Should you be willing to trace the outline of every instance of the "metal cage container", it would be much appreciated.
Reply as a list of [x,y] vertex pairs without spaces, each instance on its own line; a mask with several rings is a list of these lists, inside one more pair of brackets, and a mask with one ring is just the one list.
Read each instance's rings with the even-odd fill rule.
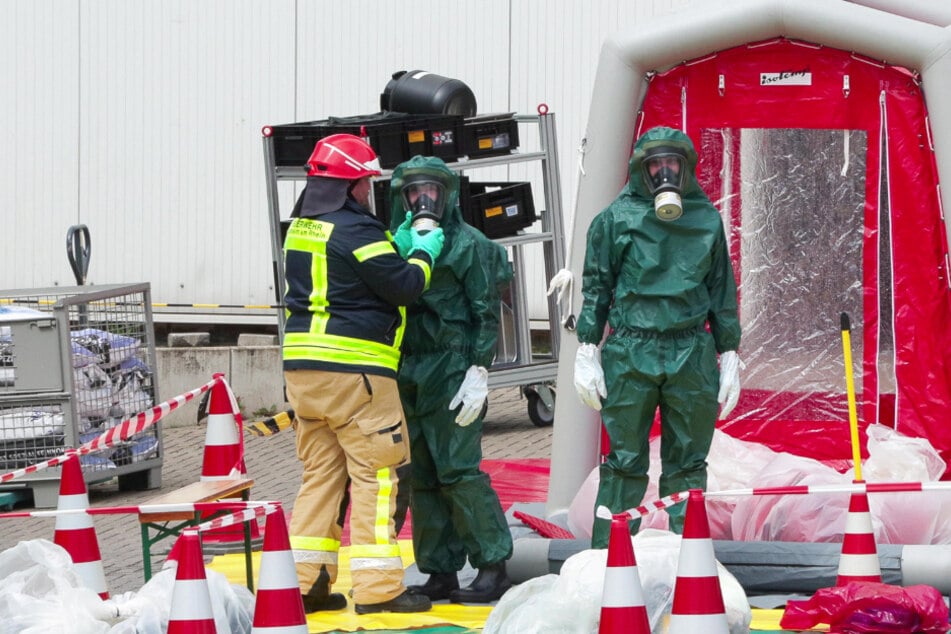
[[[159,403],[154,332],[149,283],[127,285],[80,286],[0,291],[0,474],[45,461],[92,439],[124,420]],[[159,422],[144,431],[109,448],[79,458],[87,485],[117,478],[120,490],[158,488],[161,484],[162,447]],[[34,504],[38,509],[57,505],[60,473],[59,467],[41,470],[5,483],[0,489],[32,489]]]

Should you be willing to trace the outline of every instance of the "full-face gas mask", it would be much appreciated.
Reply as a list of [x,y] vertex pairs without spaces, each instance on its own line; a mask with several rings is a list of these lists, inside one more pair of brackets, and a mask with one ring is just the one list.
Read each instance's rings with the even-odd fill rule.
[[671,221],[678,219],[683,212],[681,196],[683,181],[686,171],[686,158],[682,150],[672,147],[656,147],[648,151],[643,159],[642,166],[645,181],[649,191],[654,197],[655,214],[660,220]]
[[401,194],[405,210],[412,211],[412,225],[421,235],[438,227],[443,215],[446,203],[446,186],[431,175],[425,174],[407,176],[401,190]]

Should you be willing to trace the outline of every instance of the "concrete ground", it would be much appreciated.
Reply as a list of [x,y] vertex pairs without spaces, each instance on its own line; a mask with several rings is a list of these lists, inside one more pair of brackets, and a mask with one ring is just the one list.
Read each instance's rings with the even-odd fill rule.
[[[532,425],[527,413],[527,403],[516,386],[490,390],[488,410],[484,426],[483,449],[485,459],[548,458],[551,452],[552,427],[540,428]],[[97,507],[143,504],[150,498],[197,481],[201,472],[206,426],[191,425],[163,428],[164,452],[161,489],[138,492],[120,492],[115,481],[94,485],[89,488],[90,506]],[[295,454],[293,432],[287,430],[269,437],[245,436],[247,474],[255,480],[251,499],[283,501],[286,508],[292,508],[302,470]],[[138,590],[144,584],[140,528],[135,515],[99,515],[94,518],[108,589],[113,594]],[[0,553],[23,540],[41,538],[54,539],[54,520],[50,518],[5,519],[0,532]],[[196,418],[197,404],[193,402],[183,408],[192,421]],[[153,571],[160,569],[165,556],[153,555]],[[172,539],[154,546],[155,553],[169,549]],[[15,510],[30,510],[20,504]]]

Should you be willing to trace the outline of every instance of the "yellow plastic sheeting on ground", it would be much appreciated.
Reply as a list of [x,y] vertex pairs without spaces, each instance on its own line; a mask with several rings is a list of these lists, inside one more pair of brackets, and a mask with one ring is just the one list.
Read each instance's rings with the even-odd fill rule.
[[[784,611],[783,609],[752,609],[752,614],[751,631],[756,632],[788,632],[791,630],[784,630],[779,624]],[[828,626],[820,626],[806,631],[811,632],[829,632]]]
[[783,609],[752,609],[752,613],[751,630],[758,631],[773,631],[782,630],[779,626],[779,622],[783,612]]
[[[337,580],[332,591],[344,593],[349,603],[347,609],[335,612],[319,612],[308,615],[308,630],[312,633],[382,629],[398,630],[439,625],[452,625],[469,628],[482,628],[492,608],[487,606],[465,606],[453,604],[436,604],[431,611],[423,613],[357,615],[353,610],[353,605],[348,593],[351,588],[351,580],[349,570],[349,547],[342,547],[339,555]],[[245,585],[245,563],[243,553],[216,556],[207,567],[225,575],[232,584]],[[410,540],[400,540],[400,547],[405,568],[414,563],[412,544]],[[256,583],[260,560],[260,551],[252,554]]]
[[[308,615],[308,629],[310,633],[317,633],[341,631],[348,632],[363,630],[403,630],[444,625],[479,629],[483,628],[492,608],[487,606],[465,606],[453,604],[436,604],[430,612],[404,615],[392,614],[356,615],[348,595],[351,585],[349,569],[349,547],[344,547],[340,550],[338,579],[332,591],[344,593],[350,602],[346,610],[334,612],[320,612]],[[208,567],[226,576],[231,583],[245,585],[245,565],[243,553],[216,556]],[[752,632],[784,632],[779,623],[783,613],[782,609],[753,609],[751,627]],[[405,568],[414,563],[412,544],[410,540],[400,540],[400,546]],[[256,582],[259,569],[261,552],[252,553]],[[820,627],[809,631],[828,632],[828,627]]]

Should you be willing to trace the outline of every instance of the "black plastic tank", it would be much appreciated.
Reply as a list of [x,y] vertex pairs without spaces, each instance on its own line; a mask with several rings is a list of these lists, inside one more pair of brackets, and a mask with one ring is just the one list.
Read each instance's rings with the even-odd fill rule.
[[399,71],[393,74],[380,97],[381,110],[414,114],[442,114],[461,115],[465,117],[474,117],[477,112],[476,98],[470,88],[462,81],[421,70]]

